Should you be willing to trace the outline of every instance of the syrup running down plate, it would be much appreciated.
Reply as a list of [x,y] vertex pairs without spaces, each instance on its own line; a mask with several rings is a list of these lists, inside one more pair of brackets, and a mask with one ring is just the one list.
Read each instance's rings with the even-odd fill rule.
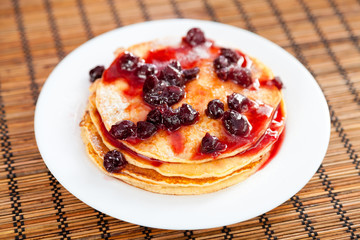
[[[199,229],[217,227],[247,220],[275,208],[295,194],[309,181],[320,165],[326,153],[330,135],[330,122],[328,108],[324,97],[314,78],[308,72],[295,58],[273,43],[257,35],[241,29],[218,23],[195,20],[161,20],[133,25],[114,30],[97,37],[82,45],[66,57],[53,71],[44,85],[37,104],[35,115],[35,131],[37,143],[41,154],[48,168],[64,187],[83,202],[96,209],[118,219],[145,226],[169,229]],[[278,153],[269,164],[241,183],[214,193],[192,196],[176,196],[151,193],[128,185],[103,173],[89,160],[81,137],[79,124],[84,113],[89,95],[89,70],[98,65],[109,66],[114,58],[113,52],[120,47],[126,47],[142,42],[158,39],[171,40],[185,35],[187,31],[195,26],[201,28],[209,39],[213,39],[218,45],[239,49],[261,61],[283,80],[285,87],[283,91],[287,114],[286,131],[283,143]]]

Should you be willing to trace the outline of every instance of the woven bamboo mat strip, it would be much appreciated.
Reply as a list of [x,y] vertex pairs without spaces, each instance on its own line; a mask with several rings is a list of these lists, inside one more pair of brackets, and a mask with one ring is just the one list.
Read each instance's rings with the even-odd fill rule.
[[[360,0],[255,0],[251,1],[237,0],[149,0],[127,1],[103,0],[0,0],[0,130],[1,152],[0,175],[0,239],[220,239],[356,239],[360,238],[360,56]],[[191,231],[178,231],[155,229],[135,225],[112,218],[85,205],[62,187],[47,169],[38,151],[35,140],[33,126],[34,111],[37,97],[47,77],[59,61],[75,48],[95,36],[115,28],[139,22],[167,18],[190,18],[217,21],[250,30],[282,46],[304,64],[315,77],[324,92],[329,105],[332,123],[330,146],[323,163],[311,180],[302,190],[276,209],[245,222],[211,229]]]

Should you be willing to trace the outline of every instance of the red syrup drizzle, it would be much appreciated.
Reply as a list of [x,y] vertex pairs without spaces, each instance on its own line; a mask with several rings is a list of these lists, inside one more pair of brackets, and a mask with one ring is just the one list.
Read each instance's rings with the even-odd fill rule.
[[[262,164],[258,170],[258,171],[264,168],[276,155],[281,147],[285,134],[285,128],[284,124],[285,118],[284,113],[282,107],[284,106],[280,105],[275,112],[274,116],[268,129],[267,129],[265,133],[258,141],[255,145],[244,152],[243,152],[238,155],[252,155],[256,154],[261,150],[267,147],[271,144],[273,144],[273,145],[270,151],[270,155],[268,159]],[[279,135],[279,133],[282,129],[282,131]]]
[[284,139],[285,133],[285,129],[284,129],[277,140],[274,144],[270,153],[270,155],[268,159],[262,164],[258,170],[259,172],[262,169],[276,156],[280,149],[282,145]]
[[243,114],[246,116],[250,123],[252,127],[252,129],[249,135],[245,137],[239,137],[232,135],[231,135],[224,130],[223,139],[220,140],[224,143],[227,144],[227,151],[231,151],[254,141],[257,136],[259,136],[260,132],[265,126],[268,121],[272,116],[268,116],[266,113],[271,113],[272,108],[266,105],[261,105],[254,107],[250,107],[249,111]]
[[284,122],[283,122],[285,118],[284,119],[282,107],[282,106],[278,107],[274,114],[272,121],[271,121],[270,125],[265,132],[265,133],[257,142],[254,146],[239,154],[255,154],[259,152],[261,150],[265,148],[276,141],[280,138],[279,131],[281,131],[281,129],[283,129]]
[[183,135],[178,131],[174,131],[176,132],[168,132],[169,137],[170,139],[172,150],[173,150],[175,154],[179,154],[183,152],[185,147],[185,139]]
[[180,50],[183,51],[187,50],[188,52],[188,49],[183,48],[179,48],[167,47],[167,48],[156,50],[150,50],[145,58],[145,62],[147,63],[151,63],[158,67],[158,68],[162,68],[166,66],[168,62],[172,59],[176,59],[176,55]]
[[[197,66],[202,57],[213,60],[220,52],[220,47],[215,46],[213,42],[208,40],[207,42],[199,46],[195,47],[195,48],[183,43],[178,47],[167,47],[163,49],[155,50],[151,50],[145,58],[145,63],[151,63],[155,65],[160,69],[166,66],[170,61],[174,59],[180,62],[183,69],[187,69],[192,68]],[[205,53],[209,56],[199,56],[199,52]]]
[[144,162],[145,162],[149,163],[155,167],[157,167],[161,166],[164,162],[157,159],[151,158],[138,153],[129,148],[119,141],[111,136],[111,135],[107,130],[103,122],[99,113],[97,111],[96,113],[97,117],[100,121],[100,128],[103,136],[105,137],[106,141],[110,142],[112,146],[113,146],[123,151]]
[[119,60],[123,54],[120,54],[105,71],[103,75],[103,79],[104,83],[112,83],[118,79],[120,78],[127,82],[129,86],[130,87],[126,90],[124,92],[126,96],[131,97],[138,96],[142,94],[142,88],[144,80],[138,78],[135,72],[131,72],[122,71],[118,65],[119,65]]
[[250,58],[245,54],[242,52],[238,50],[235,51],[241,56],[243,61],[241,65],[241,67],[246,68],[244,67],[249,68],[250,68],[252,64],[252,62]]
[[280,90],[283,88],[283,84],[279,77],[276,77],[272,79],[261,80],[260,82],[260,86],[263,87],[272,87],[274,86]]
[[[270,106],[263,104],[257,104],[253,100],[251,106],[247,112],[243,113],[248,119],[252,127],[249,135],[245,137],[242,137],[229,134],[224,128],[220,140],[221,142],[227,145],[227,149],[223,152],[221,154],[232,151],[238,148],[255,142],[261,131],[265,126],[268,122],[269,118],[273,118],[277,112],[276,110],[271,116],[272,109]],[[209,156],[209,154],[202,154],[199,147],[197,152],[191,158],[195,160],[200,160],[205,158]],[[220,154],[218,153],[210,154],[215,158]]]

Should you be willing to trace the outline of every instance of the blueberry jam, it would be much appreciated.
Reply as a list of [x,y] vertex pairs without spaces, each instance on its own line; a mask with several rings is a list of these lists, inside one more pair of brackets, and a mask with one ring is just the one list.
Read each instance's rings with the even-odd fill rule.
[[120,152],[116,150],[111,150],[113,151],[110,151],[105,154],[103,163],[105,170],[111,173],[118,173],[126,166],[127,162],[123,154]]

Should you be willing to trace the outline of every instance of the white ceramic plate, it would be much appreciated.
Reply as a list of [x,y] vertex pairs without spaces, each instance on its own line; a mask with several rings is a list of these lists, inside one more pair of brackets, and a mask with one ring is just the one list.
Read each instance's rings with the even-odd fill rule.
[[[141,23],[117,29],[101,35],[87,42],[72,52],[56,67],[47,80],[38,99],[35,115],[35,131],[37,143],[41,154],[47,166],[60,183],[69,191],[83,202],[102,212],[119,219],[144,226],[168,229],[199,229],[215,227],[236,223],[255,217],[278,206],[295,194],[309,181],[320,165],[326,152],[330,135],[330,122],[328,108],[324,97],[315,80],[303,66],[291,55],[273,43],[257,35],[238,28],[213,22],[193,20],[178,20],[174,19]],[[156,194],[141,190],[104,175],[88,158],[80,136],[79,123],[87,102],[89,82],[88,71],[96,65],[109,66],[114,57],[113,53],[116,48],[158,38],[184,36],[189,29],[196,26],[204,30],[207,37],[230,47],[236,47],[262,61],[272,69],[276,76],[280,76],[286,87],[284,94],[288,115],[285,139],[277,156],[262,170],[258,172],[245,181],[232,187],[214,193],[195,196],[173,196]]]

